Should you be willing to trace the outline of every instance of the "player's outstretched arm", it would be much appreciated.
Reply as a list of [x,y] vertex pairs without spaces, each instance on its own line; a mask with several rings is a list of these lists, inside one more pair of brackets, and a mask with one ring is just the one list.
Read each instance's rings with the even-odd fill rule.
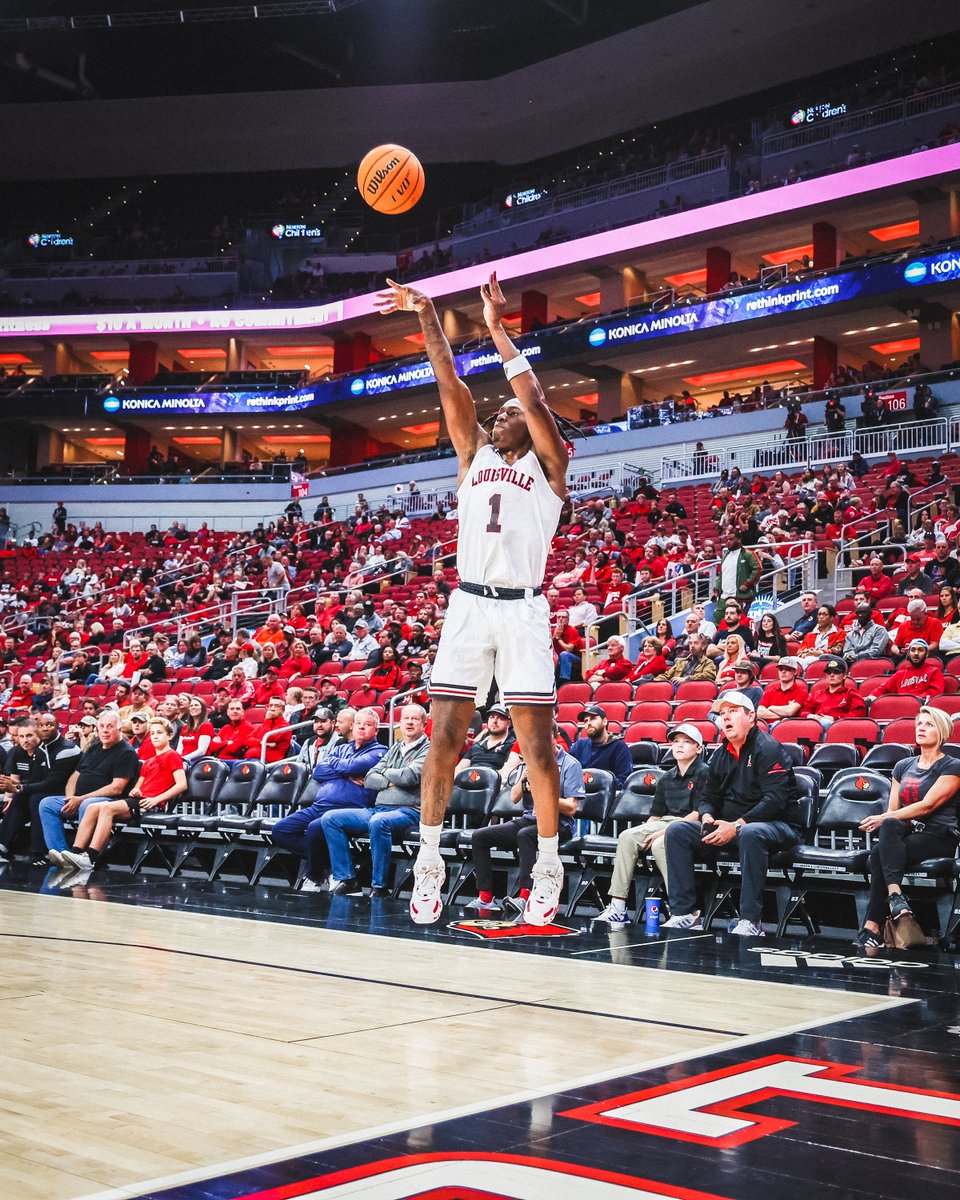
[[[553,489],[562,496],[566,495],[565,477],[569,461],[569,455],[553,414],[547,405],[541,385],[532,370],[524,370],[508,379],[512,388],[524,411],[534,450]],[[507,304],[494,272],[487,283],[481,286],[484,320],[506,368],[509,362],[522,357],[502,323]]]
[[478,423],[475,404],[468,388],[457,375],[452,350],[443,332],[433,301],[423,293],[411,287],[398,284],[388,278],[389,291],[378,293],[376,303],[381,313],[386,314],[396,311],[412,311],[418,313],[427,354],[437,380],[442,409],[450,438],[462,466],[469,464],[479,447],[490,440]]

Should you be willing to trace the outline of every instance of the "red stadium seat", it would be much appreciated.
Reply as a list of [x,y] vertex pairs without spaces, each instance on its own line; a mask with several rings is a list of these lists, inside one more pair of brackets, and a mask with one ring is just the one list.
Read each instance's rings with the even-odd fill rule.
[[712,706],[712,700],[689,700],[677,705],[672,715],[674,724],[686,721],[695,722],[707,720]]
[[666,682],[648,682],[637,686],[633,701],[671,701],[673,697],[673,684]]
[[661,744],[666,741],[667,733],[667,725],[665,721],[633,721],[626,726],[624,732],[624,741],[628,743],[642,741],[653,741]]
[[804,671],[803,680],[809,684],[815,682],[824,677],[826,665],[824,661],[820,660],[815,660],[808,664]]
[[561,703],[557,705],[557,718],[560,723],[571,723],[575,725],[579,722],[579,714],[582,710],[583,706],[581,704]]
[[[716,726],[711,722],[707,720],[692,720],[684,723],[691,724],[700,732],[705,744],[711,744],[719,740],[720,734]],[[670,727],[671,731],[677,727],[678,721],[673,721]]]
[[318,676],[337,675],[341,675],[341,664],[338,660],[320,664],[317,673]]
[[881,739],[882,743],[901,743],[912,746],[915,744],[915,725],[913,719],[900,719],[891,722],[885,726]]
[[929,705],[939,709],[951,715],[956,714],[960,714],[960,695],[943,695],[932,697],[929,701]]
[[716,698],[717,690],[716,684],[711,681],[683,681],[677,685],[675,700],[679,703],[689,701],[711,701]]
[[828,743],[848,743],[856,746],[862,757],[870,747],[877,744],[880,740],[880,727],[874,719],[852,718],[841,718],[827,729],[824,741]]
[[590,685],[585,683],[565,683],[560,686],[558,693],[558,702],[583,705],[591,700],[593,694]]
[[668,721],[672,718],[673,710],[671,705],[665,701],[652,701],[642,700],[634,702],[630,710],[631,721],[644,720],[661,721]]
[[852,680],[859,681],[883,675],[889,675],[894,669],[894,663],[888,658],[871,658],[856,661],[850,666],[849,675]]
[[818,722],[808,718],[788,718],[778,722],[772,731],[772,735],[778,742],[799,744],[803,748],[808,760],[813,746],[820,743],[823,739],[823,730]]
[[886,695],[875,697],[871,702],[869,710],[871,719],[875,721],[887,721],[902,718],[912,718],[920,710],[920,701],[917,697],[906,695]]
[[633,690],[631,684],[620,682],[606,682],[599,685],[593,698],[597,703],[604,704],[608,702],[617,702],[628,703],[632,700]]

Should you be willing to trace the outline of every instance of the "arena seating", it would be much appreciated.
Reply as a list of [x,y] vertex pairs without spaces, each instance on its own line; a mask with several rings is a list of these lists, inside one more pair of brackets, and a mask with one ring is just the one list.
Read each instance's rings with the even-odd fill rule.
[[[141,533],[94,531],[90,550],[21,547],[7,552],[3,560],[5,594],[20,605],[4,617],[4,659],[11,685],[0,712],[13,721],[34,703],[18,686],[24,673],[39,684],[51,648],[50,627],[55,621],[61,646],[70,628],[80,631],[82,644],[100,653],[88,639],[94,621],[110,625],[110,606],[121,593],[131,609],[122,616],[123,635],[212,631],[225,611],[206,589],[214,571],[249,573],[251,586],[240,593],[240,618],[249,617],[249,633],[262,623],[269,606],[256,576],[257,556],[265,541],[290,555],[299,572],[284,615],[297,621],[297,635],[310,628],[313,605],[328,592],[345,592],[344,577],[370,541],[341,523],[320,527],[282,522],[264,535],[195,530],[182,540],[171,529],[149,540]],[[838,893],[862,902],[867,848],[852,819],[868,804],[885,800],[893,765],[912,752],[916,697],[874,694],[895,667],[893,659],[881,658],[854,662],[850,675],[868,706],[865,718],[838,720],[827,729],[803,715],[777,723],[772,732],[795,761],[809,821],[804,846],[773,863],[771,885],[781,932],[799,920],[810,932],[817,927],[819,896]],[[201,759],[190,767],[188,793],[165,812],[145,814],[140,826],[121,826],[103,856],[106,868],[221,877],[296,885],[300,865],[270,842],[270,828],[281,816],[311,799],[316,788],[299,764]],[[576,835],[563,849],[568,874],[567,913],[599,901],[619,830],[643,817],[669,749],[668,735],[679,722],[690,721],[703,733],[708,756],[720,737],[708,714],[718,689],[712,682],[591,685],[573,681],[558,689],[558,719],[567,736],[577,736],[579,711],[588,700],[602,704],[630,748],[636,769],[620,794],[602,772],[593,772]],[[499,780],[479,768],[457,782],[444,849],[453,897],[468,893],[471,872],[470,831],[497,814]],[[413,606],[434,565],[422,550],[452,533],[448,522],[426,519],[412,521],[387,552],[408,552],[423,575],[409,573],[362,583],[361,594],[379,609],[386,600]],[[373,693],[363,664],[331,662],[289,681],[299,686],[332,677],[345,702],[372,703],[384,717],[395,690]],[[956,898],[960,877],[950,863],[923,864],[910,881],[937,905],[940,930],[957,925]],[[710,485],[663,493],[662,500],[685,494],[691,535],[700,545],[715,529],[716,496]],[[572,550],[603,531],[586,506],[557,535],[547,572],[563,570]],[[154,687],[154,697],[212,694],[216,685],[195,668],[180,666]],[[99,706],[110,701],[113,684],[80,681],[69,686],[69,704],[57,713],[64,727],[77,723],[85,699]],[[718,919],[738,880],[732,863],[704,871],[708,919]],[[639,545],[665,528],[644,513],[617,514],[616,502],[607,525],[634,534]],[[929,701],[952,715],[960,712],[960,656],[946,663],[943,693]],[[395,893],[406,887],[417,843],[411,838],[396,845]],[[856,490],[869,504],[884,484],[883,465],[872,467]],[[907,598],[890,595],[877,606],[889,624],[901,615]],[[660,885],[651,860],[637,876],[638,898]],[[881,539],[889,527],[880,514],[870,544],[883,551],[897,548]],[[335,560],[324,546],[326,533],[347,543],[347,555]],[[604,581],[585,577],[590,602],[602,608]],[[960,459],[943,458],[949,485],[960,479]],[[515,879],[513,856],[500,855],[510,887]],[[805,671],[808,684],[823,674],[816,661]],[[572,601],[572,587],[559,588],[558,606]],[[455,571],[442,567],[445,582],[456,586]],[[910,464],[920,478],[930,466],[921,461]],[[769,663],[762,672],[762,684],[776,675]],[[926,596],[928,611],[935,611],[939,596]],[[263,718],[263,706],[251,706],[250,718]],[[851,603],[842,599],[837,614],[849,613]]]

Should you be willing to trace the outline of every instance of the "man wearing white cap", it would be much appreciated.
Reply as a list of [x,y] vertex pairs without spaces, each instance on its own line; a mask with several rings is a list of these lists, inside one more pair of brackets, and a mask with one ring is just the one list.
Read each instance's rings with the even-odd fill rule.
[[423,770],[420,845],[409,911],[415,923],[430,924],[440,919],[445,871],[439,848],[443,817],[452,790],[455,766],[477,703],[485,698],[494,679],[510,712],[529,780],[538,834],[537,854],[524,920],[543,927],[556,916],[563,886],[563,869],[558,853],[560,778],[552,734],[555,687],[549,606],[541,591],[547,556],[567,492],[568,449],[529,362],[515,346],[503,324],[507,303],[494,273],[480,289],[484,319],[515,397],[501,405],[489,434],[478,422],[475,403],[468,387],[457,375],[455,361],[432,300],[422,292],[387,280],[390,290],[378,296],[380,312],[406,311],[418,314],[427,354],[435,375],[447,430],[458,457],[458,507],[460,531],[456,561],[461,583],[452,596],[430,681],[432,726],[431,747]]
[[669,882],[664,837],[670,823],[682,820],[699,823],[698,807],[708,767],[700,756],[704,739],[695,725],[685,723],[680,725],[669,735],[675,766],[664,772],[657,783],[649,818],[643,824],[625,829],[618,837],[615,862],[609,892],[610,903],[595,920],[616,928],[625,927],[630,921],[626,906],[626,899],[640,853],[652,854],[666,886]]
[[672,822],[665,835],[671,917],[665,924],[666,928],[697,929],[704,927],[696,905],[695,860],[714,861],[724,849],[739,857],[741,870],[740,917],[728,930],[736,936],[763,937],[762,899],[770,853],[797,845],[801,822],[796,781],[790,757],[773,737],[757,728],[753,702],[740,692],[731,691],[718,698],[713,707],[718,714],[724,741],[711,758],[695,820]]

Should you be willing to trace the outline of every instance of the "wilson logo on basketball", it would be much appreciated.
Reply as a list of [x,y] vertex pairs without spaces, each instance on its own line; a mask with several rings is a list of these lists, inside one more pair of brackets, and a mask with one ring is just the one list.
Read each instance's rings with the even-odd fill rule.
[[382,168],[378,168],[368,182],[366,190],[372,195],[376,195],[381,185],[388,177],[391,171],[399,165],[400,161],[399,157],[392,157]]

